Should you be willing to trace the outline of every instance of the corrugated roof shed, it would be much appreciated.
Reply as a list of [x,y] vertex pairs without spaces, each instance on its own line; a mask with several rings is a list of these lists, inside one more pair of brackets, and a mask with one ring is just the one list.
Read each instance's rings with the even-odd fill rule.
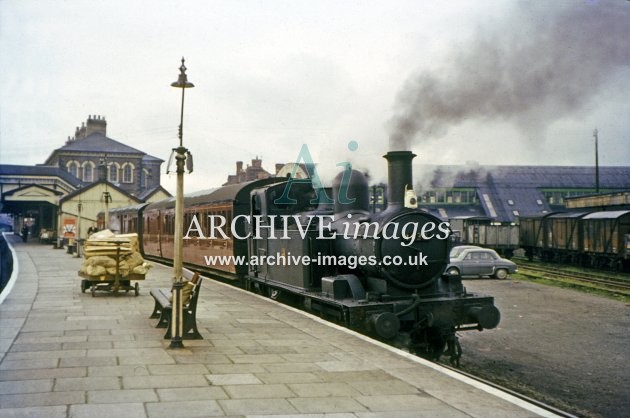
[[[473,166],[436,166],[433,171],[433,177],[430,182],[431,186],[435,188],[472,187],[488,182],[489,174],[493,183],[499,185],[525,185],[543,188],[587,188],[595,186],[595,168],[579,166]],[[621,166],[617,167],[599,167],[599,179],[601,188],[612,188],[619,189],[630,188],[630,167]]]
[[[425,179],[424,183],[435,189],[466,188],[476,189],[480,205],[488,217],[504,222],[513,222],[520,217],[541,215],[553,211],[543,193],[545,189],[578,189],[586,190],[595,188],[595,168],[579,166],[491,166],[470,165],[466,166],[437,166],[431,170],[433,178]],[[630,189],[630,167],[599,167],[599,189]],[[453,210],[448,209],[449,216]]]

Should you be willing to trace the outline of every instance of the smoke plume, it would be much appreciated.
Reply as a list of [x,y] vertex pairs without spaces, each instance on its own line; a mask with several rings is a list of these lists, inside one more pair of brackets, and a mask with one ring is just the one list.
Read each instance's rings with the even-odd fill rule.
[[407,81],[397,98],[393,116],[388,123],[391,149],[409,149],[413,139],[438,138],[446,134],[449,128],[467,120],[510,122],[529,136],[539,135],[553,121],[579,111],[600,88],[622,68],[630,66],[630,2],[571,1],[558,8],[558,2],[520,2],[515,5],[514,13],[498,26],[479,28],[470,45],[463,45],[449,60],[447,70],[439,73],[423,72]]

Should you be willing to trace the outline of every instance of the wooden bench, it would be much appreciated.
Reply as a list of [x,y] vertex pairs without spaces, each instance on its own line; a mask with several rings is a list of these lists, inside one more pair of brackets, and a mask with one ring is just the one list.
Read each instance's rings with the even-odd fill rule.
[[[189,300],[183,305],[183,320],[182,339],[203,339],[197,328],[196,321],[196,310],[199,292],[201,286],[202,278],[199,274],[183,268],[182,276],[185,283],[188,282],[194,284],[192,288]],[[172,315],[172,288],[152,288],[149,293],[154,299],[155,303],[153,311],[149,318],[159,318],[156,328],[167,328],[164,339],[171,339]]]

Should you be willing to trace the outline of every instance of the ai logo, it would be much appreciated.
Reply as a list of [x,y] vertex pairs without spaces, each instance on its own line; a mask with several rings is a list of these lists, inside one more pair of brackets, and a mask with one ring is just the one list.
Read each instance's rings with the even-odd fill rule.
[[[311,204],[323,203],[330,204],[335,202],[327,195],[316,170],[315,165],[307,145],[303,144],[297,157],[293,170],[282,195],[278,198],[274,200],[274,204],[297,204],[296,200],[288,196],[291,188],[294,183],[312,182],[313,186],[317,193],[317,197],[310,201]],[[349,181],[352,169],[351,163],[343,161],[336,164],[344,169],[339,191],[338,202],[342,204],[348,204],[352,203],[356,200],[347,196]],[[299,179],[295,178],[297,168],[302,161],[308,167],[312,167],[310,171],[310,179]],[[359,144],[355,141],[350,141],[347,148],[351,151],[356,151]]]

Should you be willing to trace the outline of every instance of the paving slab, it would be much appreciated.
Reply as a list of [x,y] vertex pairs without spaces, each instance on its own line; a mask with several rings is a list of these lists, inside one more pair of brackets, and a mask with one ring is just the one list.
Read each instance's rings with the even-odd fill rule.
[[171,349],[162,329],[155,328],[156,320],[148,318],[154,307],[149,288],[171,286],[172,269],[155,263],[144,281],[140,281],[140,296],[133,293],[81,292],[78,272],[82,260],[48,245],[26,243],[8,234],[8,240],[15,251],[17,271],[12,289],[0,305],[0,417],[40,416],[53,417],[192,417],[196,416],[361,417],[475,417],[504,416],[527,417],[553,415],[495,390],[457,378],[436,365],[270,300],[212,280],[204,280],[198,302],[197,321],[203,340],[184,341],[184,349]]

